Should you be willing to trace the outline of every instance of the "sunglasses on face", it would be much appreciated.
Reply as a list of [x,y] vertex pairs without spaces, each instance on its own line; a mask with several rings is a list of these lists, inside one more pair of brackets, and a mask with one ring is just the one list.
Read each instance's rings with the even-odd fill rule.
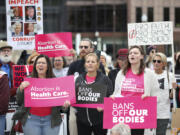
[[161,60],[153,60],[153,63],[161,63]]
[[88,49],[88,46],[79,46],[80,49],[84,49],[82,48],[87,49]]

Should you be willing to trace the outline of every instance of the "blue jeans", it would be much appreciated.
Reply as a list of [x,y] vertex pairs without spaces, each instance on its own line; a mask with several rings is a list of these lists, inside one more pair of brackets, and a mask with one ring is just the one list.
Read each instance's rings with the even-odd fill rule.
[[6,116],[7,115],[0,115],[0,135],[4,135],[5,126]]
[[23,125],[23,129],[24,135],[58,135],[60,126],[57,126],[53,128],[51,128],[51,115],[40,117],[41,116],[31,115],[29,116],[28,117],[28,118],[24,126]]

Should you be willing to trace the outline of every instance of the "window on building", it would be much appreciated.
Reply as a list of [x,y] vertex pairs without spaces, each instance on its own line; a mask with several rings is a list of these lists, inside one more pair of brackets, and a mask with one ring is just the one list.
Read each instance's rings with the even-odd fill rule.
[[142,13],[142,8],[141,7],[137,7],[136,10],[136,22],[141,22],[142,20],[141,21]]
[[113,31],[113,6],[109,5],[98,5],[97,8],[97,30],[100,31]]
[[92,6],[82,6],[76,7],[72,6],[74,7],[68,7],[68,23],[67,30],[69,31],[71,31],[75,32],[73,31],[85,32],[89,32],[93,31],[94,27],[93,28],[94,24],[94,20],[95,22],[93,14],[94,7]]
[[163,20],[165,21],[169,21],[170,19],[170,12],[169,7],[165,7],[163,10]]
[[0,13],[0,21],[1,19],[0,28],[0,33],[1,33],[5,34],[6,32],[6,14],[4,13]]
[[124,32],[127,31],[127,9],[126,4],[122,4],[124,5],[117,5],[116,8],[116,21],[115,19],[116,23],[116,25],[115,23],[116,27],[116,31]]
[[153,7],[149,7],[148,10],[148,22],[153,22],[154,18],[153,20],[154,16]]
[[180,27],[180,8],[175,8],[175,27]]

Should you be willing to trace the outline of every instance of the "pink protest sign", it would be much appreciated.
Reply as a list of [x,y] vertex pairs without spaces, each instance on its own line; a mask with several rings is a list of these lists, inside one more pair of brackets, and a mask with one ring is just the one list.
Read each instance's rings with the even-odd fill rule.
[[124,97],[120,98],[115,98],[115,100],[113,100],[110,98],[105,98],[104,101],[104,109],[103,128],[106,129],[110,129],[115,125],[119,123],[124,123],[129,125],[131,129],[137,129],[152,128],[156,128],[157,122],[156,124],[157,116],[157,101],[156,97],[148,97],[143,100],[142,101],[141,97]]
[[65,56],[71,55],[70,52],[70,51],[72,48],[72,34],[70,32],[67,32],[63,33],[58,33],[44,34],[40,34],[35,36],[35,40],[36,48],[37,52],[41,54],[44,54],[50,57]]
[[66,76],[68,77],[55,78],[49,79],[31,78],[26,78],[23,80],[31,82],[30,83],[30,87],[29,85],[24,91],[25,101],[25,106],[28,107],[45,107],[58,106],[62,106],[66,100],[68,100],[72,103],[71,104],[75,103],[75,90],[74,77],[72,76]]

